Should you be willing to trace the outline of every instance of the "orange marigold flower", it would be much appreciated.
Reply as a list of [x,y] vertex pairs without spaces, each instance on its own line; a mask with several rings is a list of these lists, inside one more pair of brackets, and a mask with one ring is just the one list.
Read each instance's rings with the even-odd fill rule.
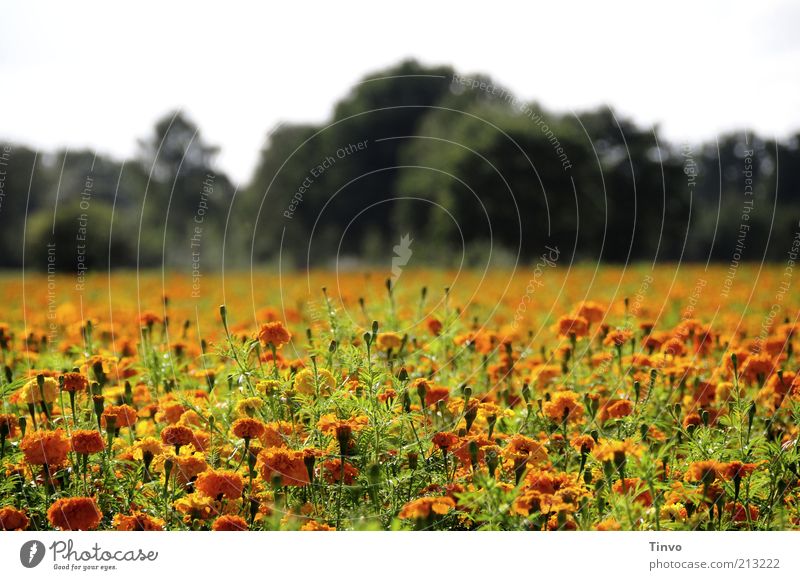
[[720,473],[721,477],[729,480],[737,478],[741,479],[752,474],[758,466],[758,464],[752,463],[743,463],[739,461],[732,461],[721,466]]
[[434,405],[441,401],[446,401],[449,397],[449,389],[444,386],[436,386],[430,385],[425,394],[425,402],[426,406]]
[[602,305],[596,302],[589,301],[585,301],[577,307],[575,311],[577,315],[584,318],[590,323],[594,323],[601,322],[605,316],[607,310]]
[[399,334],[391,332],[387,332],[378,334],[376,342],[377,348],[382,351],[388,351],[389,349],[396,350],[399,348],[402,343],[402,338]]
[[186,411],[186,407],[179,403],[174,402],[170,403],[163,403],[156,414],[156,420],[159,422],[165,422],[172,425],[177,424],[181,419],[181,418]]
[[632,338],[633,334],[631,331],[618,329],[608,332],[608,333],[603,340],[603,346],[610,346],[621,347]]
[[28,463],[34,465],[58,465],[64,462],[68,454],[70,445],[69,442],[62,429],[54,431],[35,431],[27,434],[23,439],[20,446]]
[[742,376],[749,381],[754,382],[758,380],[762,380],[770,376],[776,366],[772,356],[768,354],[757,354],[749,356],[742,366],[741,371]]
[[400,519],[426,519],[447,514],[456,507],[455,501],[451,498],[446,496],[440,497],[425,497],[414,500],[404,505],[399,512]]
[[11,414],[0,414],[0,435],[4,438],[10,439],[16,437],[18,433],[18,420],[16,416]]
[[218,500],[224,497],[228,499],[237,499],[241,497],[244,485],[243,479],[240,475],[233,471],[227,470],[209,470],[199,474],[195,483],[196,489],[208,496]]
[[292,434],[293,428],[291,423],[284,421],[277,421],[265,424],[265,428],[264,432],[260,437],[260,441],[265,448],[274,447],[285,447],[288,436]]
[[378,401],[384,403],[390,400],[393,400],[397,398],[398,394],[395,389],[391,388],[387,388],[377,395]]
[[164,444],[178,447],[190,444],[193,438],[191,429],[187,427],[178,425],[165,427],[161,432],[161,439]]
[[344,485],[352,485],[359,474],[359,470],[349,463],[345,462],[344,465],[344,470],[342,470],[342,462],[339,458],[323,462],[322,468],[325,481],[331,484],[340,482],[342,478],[342,471],[344,471]]
[[9,507],[0,508],[0,530],[5,531],[16,531],[25,530],[29,524],[29,520],[25,513],[25,512],[9,506]]
[[582,316],[562,316],[558,321],[556,325],[556,330],[560,336],[574,336],[578,338],[588,335],[589,325],[588,320]]
[[87,377],[78,372],[67,372],[62,375],[63,379],[63,389],[68,392],[74,393],[87,390],[89,382]]
[[211,441],[211,437],[210,433],[203,431],[192,431],[192,440],[191,444],[195,449],[195,450],[204,452],[208,450]]
[[55,527],[61,530],[80,531],[94,530],[99,526],[102,516],[94,498],[86,497],[75,497],[71,498],[62,498],[55,501],[48,510],[47,515],[49,522]]
[[638,478],[625,478],[624,482],[621,480],[616,481],[612,486],[612,490],[618,494],[624,494],[635,493],[635,501],[636,501],[648,507],[652,505],[652,496],[643,481]]
[[173,463],[173,468],[172,472],[178,485],[183,485],[187,484],[193,480],[200,474],[208,469],[208,465],[201,453],[195,453],[188,455],[179,455],[170,457]]
[[664,344],[669,338],[665,333],[651,333],[644,337],[642,342],[643,346],[652,354],[653,351],[660,350]]
[[318,522],[315,520],[310,520],[301,527],[299,531],[335,531],[336,528],[323,523]]
[[159,315],[151,311],[144,311],[139,317],[139,323],[146,326],[151,326],[157,323],[160,323],[162,319]]
[[587,453],[591,452],[595,445],[595,440],[589,435],[577,435],[570,441],[570,445],[577,451],[581,453]]
[[479,434],[466,437],[460,439],[458,444],[452,450],[453,454],[458,458],[461,463],[465,466],[470,466],[474,455],[469,448],[475,447],[476,455],[475,459],[479,462],[483,462],[485,458],[486,449],[494,446],[495,442],[483,434]]
[[553,394],[551,400],[544,403],[542,408],[545,415],[553,422],[560,423],[564,421],[573,422],[581,418],[583,411],[583,407],[579,402],[579,397],[577,393],[570,391],[560,391]]
[[595,528],[598,531],[617,531],[621,530],[621,526],[618,521],[613,518],[608,518],[603,520],[596,525]]
[[258,459],[261,465],[261,475],[265,481],[270,482],[275,478],[280,478],[280,485],[287,486],[304,486],[309,484],[309,476],[304,460],[305,455],[303,452],[280,448],[269,448],[259,452]]
[[713,460],[705,460],[703,461],[697,461],[690,464],[686,472],[684,479],[688,481],[700,482],[708,485],[720,476],[726,464]]
[[682,340],[675,338],[670,338],[663,343],[660,348],[663,353],[667,355],[674,356],[683,356],[687,350]]
[[443,450],[447,451],[457,443],[458,443],[459,439],[457,435],[451,432],[439,432],[433,435],[432,441],[434,445]]
[[291,335],[288,330],[284,327],[283,323],[279,321],[264,323],[258,333],[258,337],[262,344],[267,347],[271,346],[277,349],[281,348],[291,340]]
[[77,453],[87,455],[100,452],[105,449],[105,442],[100,432],[96,430],[74,430],[71,435],[71,442],[73,451]]
[[239,516],[233,515],[221,515],[213,523],[211,527],[211,531],[247,531],[249,528],[247,522]]
[[427,319],[426,324],[428,330],[432,335],[437,336],[441,333],[443,326],[442,322],[435,318],[432,317]]
[[524,456],[527,462],[531,463],[535,463],[547,460],[547,452],[543,444],[535,440],[520,434],[512,436],[507,447],[504,449],[504,453],[507,457]]
[[633,402],[627,399],[621,399],[614,401],[609,401],[604,409],[604,415],[608,418],[620,418],[625,417],[631,414],[634,406]]
[[265,426],[261,421],[250,418],[242,418],[235,421],[232,426],[232,431],[236,437],[244,439],[252,439],[261,437],[265,431]]
[[142,512],[135,512],[131,515],[117,514],[113,517],[112,525],[116,531],[163,531],[164,521],[159,518],[155,518]]
[[604,441],[596,447],[593,452],[594,456],[600,461],[612,461],[617,465],[622,463],[628,455],[636,457],[640,456],[643,450],[641,446],[630,440],[620,441],[613,440],[609,441]]
[[688,413],[682,423],[683,427],[687,429],[691,427],[698,427],[702,424],[702,420],[701,416],[697,413]]
[[725,511],[731,514],[733,522],[740,523],[748,521],[748,508],[749,512],[750,520],[753,521],[757,520],[759,515],[759,510],[757,506],[751,505],[747,507],[738,502],[734,504],[732,501],[725,504]]
[[534,367],[531,372],[530,378],[531,382],[541,387],[552,380],[558,377],[562,374],[562,368],[558,365],[546,365],[542,364]]
[[129,427],[135,424],[138,418],[137,410],[127,404],[116,406],[109,406],[102,413],[101,418],[103,426],[105,427],[108,417],[112,416],[115,417],[115,426],[118,428],[125,427]]

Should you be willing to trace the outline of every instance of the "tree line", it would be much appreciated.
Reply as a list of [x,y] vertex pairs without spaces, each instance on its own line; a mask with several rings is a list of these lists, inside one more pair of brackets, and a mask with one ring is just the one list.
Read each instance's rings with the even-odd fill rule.
[[247,268],[253,265],[331,266],[336,263],[389,266],[401,240],[412,248],[415,262],[446,266],[535,260],[547,245],[572,259],[597,261],[729,261],[738,250],[744,260],[785,260],[800,214],[800,132],[778,142],[743,130],[703,143],[667,143],[656,128],[642,127],[607,107],[571,114],[548,111],[535,102],[525,102],[487,75],[462,75],[449,66],[429,66],[409,61],[367,76],[336,104],[328,121],[320,124],[285,124],[270,133],[249,182],[237,185],[214,162],[219,149],[205,140],[198,126],[181,111],[167,113],[140,143],[138,154],[122,161],[87,150],[40,152],[18,143],[0,143],[0,268],[46,269],[49,248],[56,247],[55,269],[70,271],[160,267],[217,271],[224,257],[225,267]]

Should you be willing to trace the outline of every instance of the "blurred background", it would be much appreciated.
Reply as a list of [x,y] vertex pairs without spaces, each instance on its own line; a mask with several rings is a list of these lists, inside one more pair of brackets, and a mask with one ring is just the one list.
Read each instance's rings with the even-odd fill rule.
[[250,8],[243,3],[221,15],[211,3],[64,4],[35,2],[5,6],[0,21],[0,244],[1,268],[61,271],[154,268],[210,272],[251,267],[388,267],[411,248],[416,266],[505,266],[537,260],[546,247],[555,247],[572,262],[711,261],[784,260],[800,220],[800,39],[794,31],[800,12],[791,2],[674,4],[660,12],[628,2],[566,2],[553,6],[501,3],[488,14],[468,4],[408,3],[389,21],[365,3]]

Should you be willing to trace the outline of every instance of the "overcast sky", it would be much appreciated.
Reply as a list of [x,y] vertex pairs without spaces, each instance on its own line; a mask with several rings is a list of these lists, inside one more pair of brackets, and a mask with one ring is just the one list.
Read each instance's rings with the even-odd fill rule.
[[669,139],[698,141],[733,128],[748,127],[778,138],[800,127],[800,6],[789,1],[671,1],[658,13],[649,2],[634,1],[454,2],[407,0],[399,4],[374,2],[265,2],[261,3],[217,2],[55,2],[26,1],[0,6],[0,137],[50,150],[56,146],[89,147],[121,158],[136,151],[136,139],[146,136],[157,118],[172,108],[183,107],[199,125],[207,140],[222,147],[218,165],[240,181],[249,177],[269,129],[281,121],[324,121],[335,101],[365,74],[413,56],[427,64],[451,64],[463,72],[486,72],[525,99],[535,100],[556,111],[577,111],[606,103],[643,124],[659,123]]

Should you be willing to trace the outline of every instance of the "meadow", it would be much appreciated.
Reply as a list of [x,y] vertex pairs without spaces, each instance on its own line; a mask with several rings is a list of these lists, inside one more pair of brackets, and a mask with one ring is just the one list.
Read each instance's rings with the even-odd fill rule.
[[799,378],[794,354],[799,301],[791,286],[792,270],[782,266],[740,265],[735,269],[703,265],[566,266],[545,258],[527,269],[478,271],[408,270],[397,273],[376,271],[244,272],[220,277],[157,272],[46,276],[8,272],[0,277],[0,363],[0,529],[237,530],[782,530],[800,528]]

